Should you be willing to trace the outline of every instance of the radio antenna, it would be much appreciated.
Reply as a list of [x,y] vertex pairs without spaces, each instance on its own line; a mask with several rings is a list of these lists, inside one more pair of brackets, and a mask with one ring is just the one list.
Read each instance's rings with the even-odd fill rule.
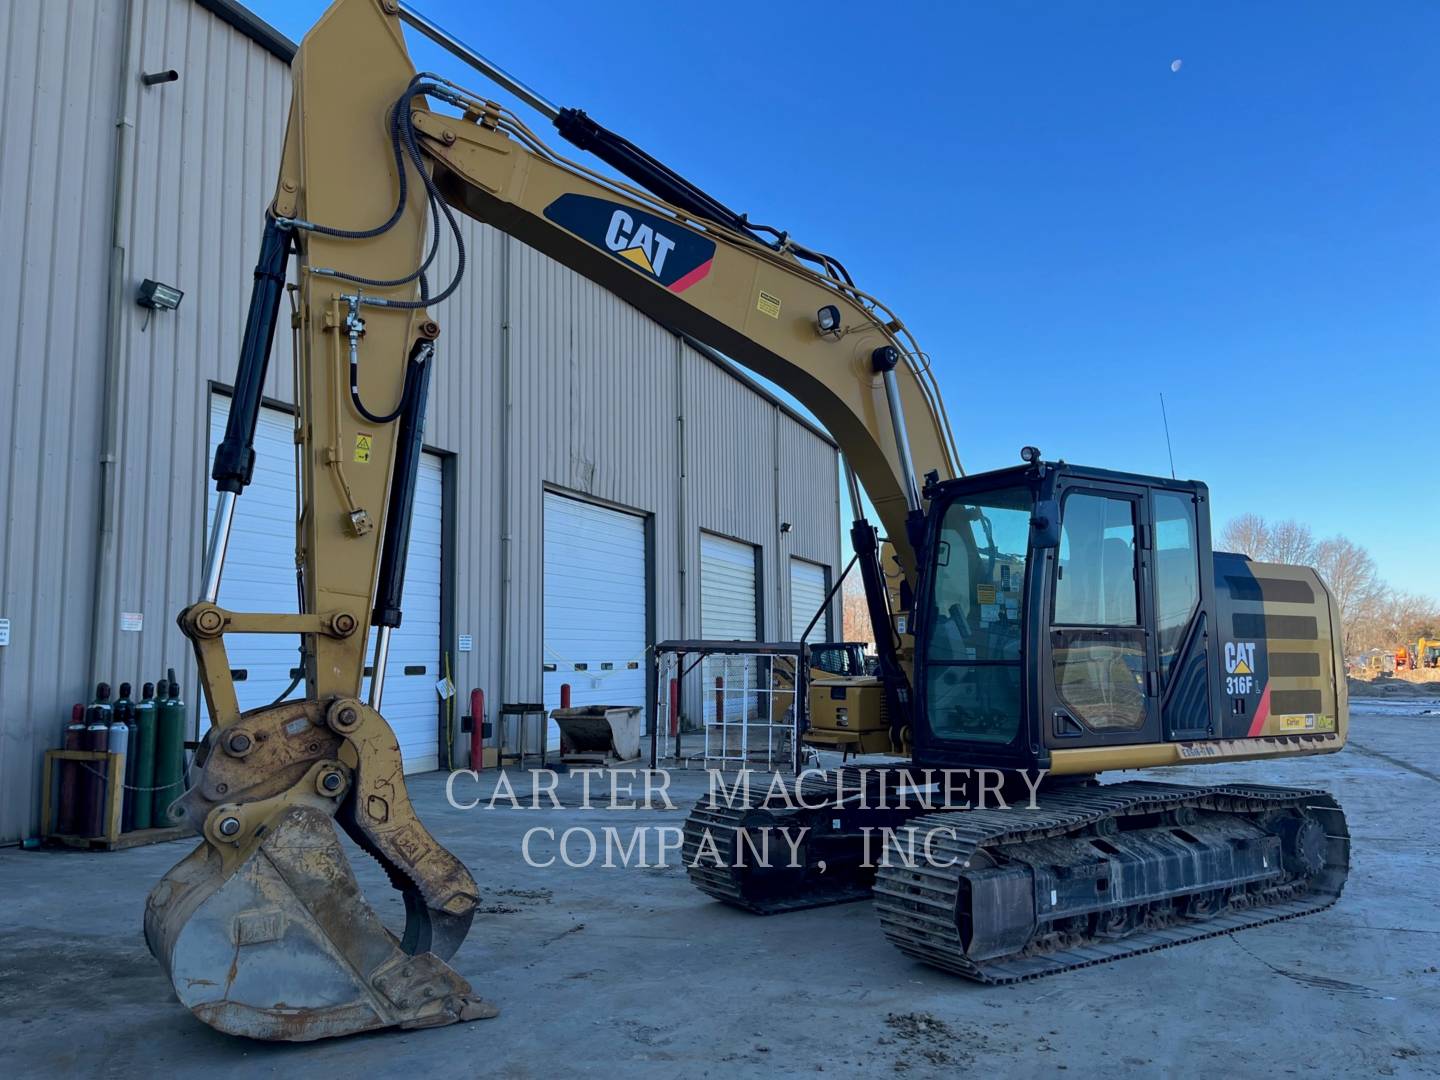
[[1167,446],[1171,470],[1172,479],[1176,479],[1176,477],[1170,433],[1163,391],[1159,394]]

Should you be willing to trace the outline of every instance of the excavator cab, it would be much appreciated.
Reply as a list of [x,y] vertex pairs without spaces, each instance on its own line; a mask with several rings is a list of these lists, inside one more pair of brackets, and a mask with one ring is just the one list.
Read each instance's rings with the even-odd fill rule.
[[[881,928],[902,953],[980,983],[1027,979],[1323,909],[1337,900],[1348,869],[1348,833],[1338,804],[1321,790],[1247,784],[1185,785],[1141,779],[1100,784],[1095,775],[1108,771],[1334,752],[1345,743],[1346,703],[1336,607],[1315,571],[1213,552],[1204,484],[1046,462],[1030,451],[1023,466],[946,481],[930,478],[906,526],[919,571],[890,639],[880,634],[881,677],[869,683],[891,714],[903,711],[900,739],[874,747],[879,732],[856,720],[856,687],[847,687],[831,725],[816,720],[828,698],[812,686],[812,746],[904,755],[902,760],[845,764],[805,790],[812,803],[797,808],[763,795],[735,807],[696,806],[684,833],[695,885],[728,904],[764,914],[873,896]],[[747,868],[699,859],[704,835],[719,833],[719,851],[735,851],[750,832],[767,826],[806,830],[804,864]],[[872,612],[886,603],[873,527],[852,530]],[[900,840],[877,854],[872,838],[888,830]]]
[[1212,550],[1206,485],[1036,460],[1023,466],[932,485],[924,561],[916,606],[915,757],[926,764],[1085,772],[1172,761],[1198,744],[1211,744],[1207,757],[1228,750],[1222,743],[1293,733],[1319,737],[1315,747],[1336,748],[1343,737],[1343,669],[1335,644],[1336,611],[1320,579],[1309,569],[1266,565]]

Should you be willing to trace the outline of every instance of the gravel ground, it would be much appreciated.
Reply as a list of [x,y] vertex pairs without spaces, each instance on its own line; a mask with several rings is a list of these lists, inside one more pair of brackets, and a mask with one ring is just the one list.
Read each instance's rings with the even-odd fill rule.
[[[181,842],[110,854],[0,850],[0,1012],[8,1019],[0,1075],[157,1073],[218,1078],[311,1070],[322,1076],[492,1075],[515,1078],[624,1073],[633,1077],[794,1075],[945,1077],[974,1066],[1004,1075],[1229,1076],[1440,1076],[1440,718],[1440,696],[1354,700],[1350,747],[1322,759],[1168,770],[1165,779],[1207,782],[1231,779],[1327,787],[1346,807],[1354,840],[1352,876],[1340,903],[1318,915],[1012,987],[988,988],[965,983],[906,960],[882,938],[868,902],[760,919],[728,909],[695,892],[678,866],[532,869],[520,855],[527,830],[587,825],[679,824],[704,777],[678,773],[672,789],[681,810],[628,812],[578,808],[571,780],[564,810],[456,810],[445,804],[443,774],[413,778],[415,804],[442,841],[468,862],[483,889],[482,909],[454,964],[503,1013],[496,1019],[427,1032],[375,1034],[311,1045],[257,1044],[213,1033],[179,1007],[139,935],[140,910],[151,884],[189,848]],[[387,921],[401,921],[400,900],[384,888],[375,864],[358,859],[358,870]]]

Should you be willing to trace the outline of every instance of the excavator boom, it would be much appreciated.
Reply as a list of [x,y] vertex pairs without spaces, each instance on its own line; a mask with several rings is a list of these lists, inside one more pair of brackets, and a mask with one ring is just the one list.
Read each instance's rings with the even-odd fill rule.
[[[435,75],[417,74],[405,48],[401,6],[392,0],[337,0],[300,44],[280,173],[261,248],[228,424],[211,472],[219,494],[199,598],[178,619],[193,646],[212,724],[196,757],[190,791],[171,809],[203,842],[156,886],[147,905],[146,938],[192,1012],[221,1031],[273,1039],[310,1039],[387,1026],[424,1026],[494,1014],[447,964],[473,918],[478,891],[466,868],[428,834],[406,797],[398,744],[380,712],[389,631],[399,625],[406,545],[433,348],[442,328],[429,312],[454,292],[467,266],[456,210],[504,230],[620,295],[652,318],[724,352],[790,391],[834,433],[913,575],[905,521],[919,509],[917,472],[958,475],[953,443],[925,362],[901,322],[852,283],[839,264],[778,236],[773,244],[731,212],[577,110],[558,110],[500,72],[508,87],[552,113],[562,131],[654,190],[621,182],[555,154],[511,111]],[[230,524],[254,465],[253,434],[291,255],[298,263],[300,518],[296,535],[304,597],[301,614],[231,612],[218,604]],[[305,697],[241,714],[224,639],[237,632],[301,635]],[[366,905],[341,851],[331,820],[383,866],[406,902],[406,930],[393,936]],[[458,256],[452,279],[430,281],[437,242],[448,228]],[[905,657],[888,640],[891,684],[903,695]],[[407,7],[403,17],[454,49],[454,40]],[[362,699],[370,627],[376,628],[374,675]]]

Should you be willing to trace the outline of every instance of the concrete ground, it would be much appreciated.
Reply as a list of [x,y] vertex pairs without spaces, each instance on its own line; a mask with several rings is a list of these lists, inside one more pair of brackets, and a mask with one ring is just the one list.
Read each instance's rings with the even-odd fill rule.
[[[1335,1075],[1440,1076],[1440,699],[1400,703],[1355,701],[1350,748],[1324,760],[1170,770],[1165,778],[1206,783],[1230,778],[1328,787],[1347,809],[1354,839],[1352,878],[1339,904],[1321,914],[1011,987],[968,984],[909,961],[883,939],[868,902],[757,919],[710,901],[690,887],[674,853],[669,868],[531,868],[520,853],[527,829],[616,825],[626,838],[637,824],[679,825],[685,811],[454,809],[445,804],[443,775],[415,778],[411,794],[437,837],[466,861],[482,886],[484,906],[454,964],[503,1013],[496,1019],[431,1031],[381,1033],[309,1045],[258,1044],[217,1034],[178,1006],[138,931],[143,900],[153,882],[189,848],[181,841],[113,854],[0,850],[0,1075],[65,1073],[226,1077],[314,1070],[319,1076],[588,1075],[752,1077],[779,1074],[949,1076],[971,1066],[1001,1075]],[[387,920],[399,924],[400,906],[368,859],[356,864]],[[675,795],[701,791],[702,774],[676,779]]]

